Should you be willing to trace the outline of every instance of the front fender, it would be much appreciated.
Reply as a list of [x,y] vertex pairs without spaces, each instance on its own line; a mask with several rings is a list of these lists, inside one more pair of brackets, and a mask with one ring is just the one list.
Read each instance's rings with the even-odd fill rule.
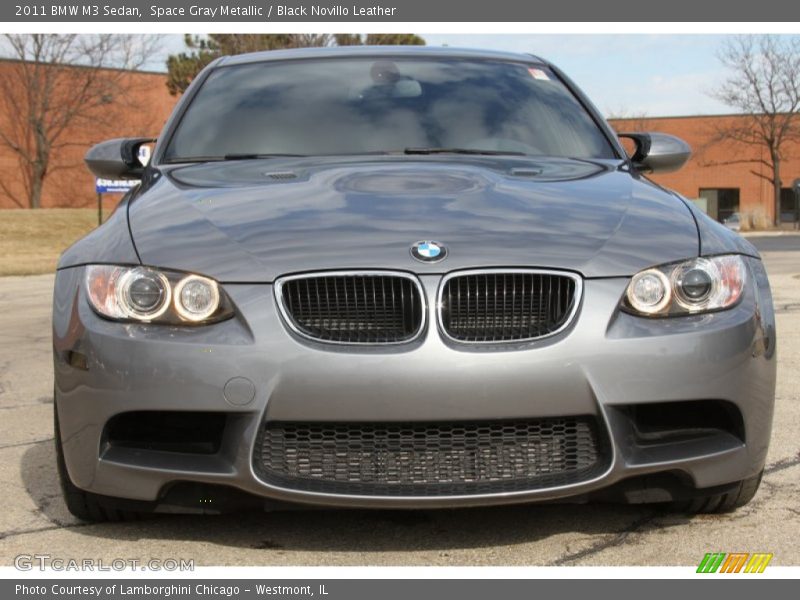
[[59,270],[82,265],[95,263],[122,264],[141,264],[138,255],[131,238],[128,222],[128,204],[131,194],[127,194],[107,221],[76,242],[62,253],[58,262],[57,269]]
[[693,203],[679,194],[674,194],[685,203],[691,212],[697,224],[701,255],[711,255],[735,253],[760,258],[758,251],[752,244],[742,237],[708,216]]

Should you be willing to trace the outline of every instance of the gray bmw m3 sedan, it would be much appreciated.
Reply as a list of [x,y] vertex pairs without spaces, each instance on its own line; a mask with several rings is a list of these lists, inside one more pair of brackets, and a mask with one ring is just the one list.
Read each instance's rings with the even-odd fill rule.
[[663,133],[615,133],[581,91],[557,67],[535,56],[445,48],[367,47],[266,52],[216,59],[192,83],[159,136],[147,167],[136,160],[145,138],[114,139],[91,148],[85,160],[97,177],[140,179],[108,221],[64,252],[57,269],[53,310],[56,448],[66,505],[81,520],[120,519],[143,512],[219,512],[250,507],[317,505],[348,507],[432,508],[546,501],[657,503],[687,512],[729,511],[750,501],[758,487],[770,439],[775,387],[775,319],[766,271],[753,245],[700,212],[689,200],[648,180],[646,174],[678,169],[691,155],[685,142]]

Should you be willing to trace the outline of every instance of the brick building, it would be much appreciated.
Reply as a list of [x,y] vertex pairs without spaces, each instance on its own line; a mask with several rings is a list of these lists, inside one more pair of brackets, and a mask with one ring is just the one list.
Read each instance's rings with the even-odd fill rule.
[[[772,184],[758,174],[769,177],[769,170],[761,163],[758,148],[711,142],[717,130],[731,120],[743,118],[733,115],[719,116],[655,117],[611,120],[612,126],[619,131],[653,130],[673,134],[686,140],[695,152],[685,167],[676,173],[655,176],[654,180],[698,202],[711,216],[721,220],[735,212],[742,212],[758,224],[771,222],[773,213]],[[165,74],[136,72],[128,75],[133,81],[127,107],[114,122],[101,125],[81,123],[64,134],[73,143],[54,160],[59,167],[45,181],[42,205],[46,207],[92,207],[96,202],[93,179],[82,163],[83,154],[90,145],[104,139],[127,136],[156,136],[177,100],[168,93]],[[784,181],[782,215],[784,222],[790,226],[794,225],[796,217],[796,201],[791,189],[792,182],[800,177],[800,145],[790,148],[782,169],[782,177]],[[21,187],[17,157],[7,148],[0,144],[0,177],[19,192]],[[0,60],[0,77],[8,77],[19,65],[14,61]],[[108,194],[104,202],[106,210],[112,208],[122,195]],[[18,205],[0,192],[0,208],[13,208]],[[0,123],[18,116],[3,114],[0,108]]]
[[[691,199],[699,201],[699,205],[714,218],[722,220],[735,212],[744,213],[757,223],[763,221],[772,222],[774,214],[771,170],[760,161],[769,158],[766,149],[727,142],[714,142],[718,132],[742,117],[734,115],[654,117],[611,120],[611,125],[618,131],[656,131],[672,134],[685,140],[693,148],[693,156],[680,171],[652,177],[655,181],[678,192]],[[800,144],[787,145],[788,153],[781,166],[782,187],[781,216],[785,226],[795,226],[797,219],[797,201],[792,188],[792,183],[800,177]]]
[[[90,146],[105,139],[128,136],[149,136],[156,137],[177,100],[167,92],[164,73],[113,71],[120,76],[118,88],[125,91],[125,99],[108,98],[108,102],[97,111],[74,121],[59,138],[59,144],[67,144],[52,154],[50,162],[51,171],[45,179],[41,207],[89,207],[97,205],[93,178],[83,164],[83,156]],[[24,178],[22,174],[18,156],[0,141],[0,177],[10,193],[4,193],[0,187],[0,208],[18,208],[21,203],[25,204]],[[50,101],[57,102],[58,93],[70,94],[73,81],[76,86],[85,81],[79,74],[70,75],[73,70],[77,73],[82,67],[62,68],[64,74],[56,84],[59,90]],[[24,80],[20,70],[23,64],[18,61],[0,59],[0,77],[6,83]],[[0,97],[0,131],[13,131],[14,120],[24,119],[26,115],[12,114],[7,99]],[[119,200],[120,194],[109,194],[104,200],[105,207],[110,210]],[[21,89],[16,101],[27,101]],[[21,139],[17,132],[17,140]]]

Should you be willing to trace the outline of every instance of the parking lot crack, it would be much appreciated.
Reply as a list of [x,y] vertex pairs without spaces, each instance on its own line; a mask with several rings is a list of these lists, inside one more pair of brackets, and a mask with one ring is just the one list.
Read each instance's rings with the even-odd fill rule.
[[764,471],[764,475],[770,474],[790,468],[800,465],[800,451],[795,456],[790,458],[782,459],[766,467]]
[[551,564],[555,566],[564,566],[600,553],[608,549],[619,546],[625,543],[631,535],[640,532],[656,519],[660,513],[651,513],[632,522],[622,530],[611,536],[605,538],[580,551],[563,555],[555,560]]
[[0,411],[5,410],[13,410],[23,408],[37,407],[42,403],[38,402],[33,403],[28,403],[0,406]]
[[0,445],[0,450],[21,447],[43,443],[53,441],[54,437],[52,437],[24,442],[12,443],[13,444]]
[[0,540],[6,540],[15,537],[51,531],[84,527],[92,525],[91,523],[75,523],[73,524],[56,524],[49,526],[37,528],[22,529],[0,532]]

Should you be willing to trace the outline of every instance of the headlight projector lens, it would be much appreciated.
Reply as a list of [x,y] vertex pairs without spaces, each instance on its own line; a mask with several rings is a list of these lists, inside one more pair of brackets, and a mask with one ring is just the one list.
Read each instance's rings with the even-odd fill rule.
[[692,268],[680,276],[677,282],[678,289],[680,293],[684,298],[693,302],[700,302],[707,298],[711,293],[713,289],[713,283],[712,276],[705,270],[701,268]]
[[162,304],[166,292],[160,281],[156,277],[148,275],[144,275],[135,279],[129,284],[128,291],[128,298],[130,303],[140,312],[147,313],[156,309]]
[[171,294],[169,282],[164,275],[154,270],[145,268],[136,268],[127,272],[122,276],[117,290],[119,304],[127,316],[143,320],[151,320],[163,314],[168,308]]

